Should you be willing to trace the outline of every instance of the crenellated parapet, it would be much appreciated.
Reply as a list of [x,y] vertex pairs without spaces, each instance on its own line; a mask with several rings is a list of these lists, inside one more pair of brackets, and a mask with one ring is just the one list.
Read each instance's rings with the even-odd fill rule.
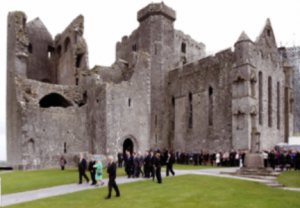
[[171,8],[167,6],[162,3],[152,4],[154,3],[150,4],[138,12],[137,19],[140,23],[141,22],[147,18],[152,15],[162,15],[169,19],[169,20],[174,21],[176,20],[176,12]]

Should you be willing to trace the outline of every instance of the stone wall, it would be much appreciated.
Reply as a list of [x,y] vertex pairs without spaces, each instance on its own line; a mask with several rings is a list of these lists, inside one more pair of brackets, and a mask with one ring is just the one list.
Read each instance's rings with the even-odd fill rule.
[[[231,115],[231,101],[232,97],[231,92],[231,68],[234,62],[233,54],[230,50],[226,50],[217,54],[213,57],[208,57],[183,66],[174,70],[169,73],[169,96],[168,100],[170,109],[175,108],[174,116],[170,110],[170,124],[174,118],[175,128],[169,130],[172,143],[172,148],[176,150],[187,151],[198,151],[228,150],[232,148]],[[212,110],[212,123],[209,122],[209,117],[210,107]],[[212,103],[210,106],[210,95],[209,88],[212,88]],[[192,104],[192,125],[190,125],[191,106]],[[176,99],[173,107],[172,97]],[[192,94],[191,99],[189,94]]]

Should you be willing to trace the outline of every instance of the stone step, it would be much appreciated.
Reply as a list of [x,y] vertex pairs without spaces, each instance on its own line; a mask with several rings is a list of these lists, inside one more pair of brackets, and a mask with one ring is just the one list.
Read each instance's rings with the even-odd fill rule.
[[270,176],[277,177],[281,174],[279,173],[271,173],[257,172],[253,172],[241,171],[243,172],[239,172],[236,174],[243,175],[251,175],[266,176]]
[[274,188],[281,188],[285,186],[282,184],[265,184],[268,186]]
[[235,175],[241,177],[250,178],[264,180],[274,180],[278,177],[269,176],[265,176],[251,175]]

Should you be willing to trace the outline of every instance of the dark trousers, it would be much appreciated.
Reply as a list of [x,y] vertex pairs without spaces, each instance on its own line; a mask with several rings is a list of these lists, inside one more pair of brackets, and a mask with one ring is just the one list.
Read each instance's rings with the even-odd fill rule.
[[61,166],[61,170],[64,170],[66,168],[63,166]]
[[158,167],[156,169],[156,175],[158,183],[162,183],[161,173],[161,169],[162,168]]
[[234,167],[234,164],[235,160],[233,159],[231,159],[230,162],[231,167]]
[[268,160],[266,159],[264,159],[264,167],[267,168],[267,166]]
[[194,165],[198,165],[198,160],[196,160],[198,159],[194,160]]
[[203,159],[199,158],[199,165],[203,165],[202,164]]
[[300,170],[300,161],[295,161],[295,170]]
[[150,173],[149,168],[148,166],[144,165],[144,173],[146,178],[149,178],[150,177]]
[[275,161],[274,160],[270,160],[270,165],[273,169],[274,171],[275,167]]
[[142,174],[143,177],[144,173],[142,170],[141,166],[138,166],[138,178],[140,173]]
[[131,168],[128,164],[127,166],[126,164],[125,171],[127,174],[130,179],[131,173]]
[[82,183],[82,175],[86,180],[88,183],[89,179],[87,176],[85,172],[85,170],[79,169],[79,183]]
[[91,181],[92,179],[92,184],[96,184],[95,175],[95,171],[94,169],[92,173],[90,170]]
[[169,176],[169,172],[171,172],[174,177],[175,174],[173,170],[173,164],[167,164],[166,173],[167,176]]
[[119,160],[118,163],[118,167],[122,167],[122,165],[123,161],[121,160]]
[[239,167],[239,162],[240,160],[239,159],[235,159],[235,166]]
[[112,189],[113,187],[116,193],[116,196],[120,196],[120,193],[117,185],[115,179],[109,179],[109,184],[108,182],[109,191],[108,196],[110,199],[111,195]]
[[155,168],[152,166],[150,166],[150,177],[153,177],[154,180],[155,174]]

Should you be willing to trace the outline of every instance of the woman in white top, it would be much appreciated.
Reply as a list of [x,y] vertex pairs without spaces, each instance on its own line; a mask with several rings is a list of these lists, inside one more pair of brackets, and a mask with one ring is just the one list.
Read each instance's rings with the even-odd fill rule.
[[216,157],[216,162],[217,166],[220,166],[220,154],[221,153],[217,152]]
[[239,167],[239,164],[240,156],[238,151],[236,151],[235,162],[235,166]]
[[266,151],[262,151],[262,153],[264,161],[264,167],[267,168],[267,167],[268,153]]

